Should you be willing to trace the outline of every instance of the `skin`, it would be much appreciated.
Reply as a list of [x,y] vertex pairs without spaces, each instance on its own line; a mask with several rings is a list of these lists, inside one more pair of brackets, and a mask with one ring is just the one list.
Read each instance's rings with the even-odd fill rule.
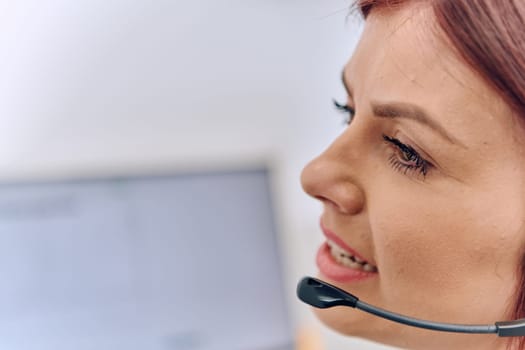
[[[362,281],[346,283],[335,282],[320,274],[321,278],[355,294],[368,303],[414,317],[442,322],[483,324],[508,319],[516,291],[518,265],[523,255],[525,199],[524,127],[509,106],[468,66],[456,55],[439,31],[430,8],[411,5],[398,9],[374,10],[367,20],[360,43],[344,70],[344,78],[350,90],[347,103],[356,111],[353,121],[327,149],[304,168],[301,179],[305,191],[323,203],[322,223],[379,269],[377,276]],[[466,335],[434,332],[401,325],[349,308],[314,310],[325,324],[342,333],[408,349],[504,349],[507,342],[494,335]],[[426,123],[402,117],[382,118],[375,116],[371,103],[409,103],[421,108],[448,134],[449,140]],[[391,159],[403,164],[412,164],[399,148],[383,139],[384,134],[410,146],[431,164],[425,176],[418,170],[392,166]]]

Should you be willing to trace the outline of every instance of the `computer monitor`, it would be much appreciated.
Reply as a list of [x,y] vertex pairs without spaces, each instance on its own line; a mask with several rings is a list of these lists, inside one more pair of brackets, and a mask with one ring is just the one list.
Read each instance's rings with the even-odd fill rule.
[[262,168],[254,170],[240,170],[153,176],[132,176],[78,180],[13,183],[0,183],[0,349],[35,350],[277,350],[293,349],[293,339],[285,302],[268,171]]

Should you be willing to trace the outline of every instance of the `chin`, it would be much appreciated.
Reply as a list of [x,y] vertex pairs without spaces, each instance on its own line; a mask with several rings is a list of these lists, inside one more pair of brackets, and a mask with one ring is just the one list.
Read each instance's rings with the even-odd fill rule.
[[393,330],[391,325],[386,324],[374,317],[363,313],[358,310],[349,309],[344,307],[334,307],[329,309],[313,309],[316,316],[324,325],[342,335],[361,338],[367,340],[387,345],[398,346],[403,346],[404,349],[408,349],[407,344],[399,344],[399,330]]
[[[316,316],[324,325],[342,335],[361,338],[370,341],[386,345],[398,347],[405,349],[434,349],[434,347],[419,346],[415,343],[407,338],[410,332],[406,327],[376,317],[355,309],[350,309],[346,307],[334,307],[329,309],[313,309]],[[444,348],[438,347],[439,350]]]
[[344,335],[366,338],[370,339],[374,336],[377,337],[377,329],[382,329],[381,325],[378,324],[377,318],[359,311],[361,310],[350,309],[346,307],[334,307],[329,309],[320,309],[314,308],[314,313],[319,320],[325,325],[335,331]]

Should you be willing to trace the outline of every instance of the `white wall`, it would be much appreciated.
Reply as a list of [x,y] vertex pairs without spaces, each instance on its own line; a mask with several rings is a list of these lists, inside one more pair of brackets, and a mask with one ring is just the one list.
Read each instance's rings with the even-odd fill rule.
[[[306,307],[295,300],[294,291],[297,278],[315,271],[314,255],[321,238],[318,226],[320,206],[301,192],[298,177],[303,165],[326,146],[342,129],[341,119],[331,106],[331,99],[345,97],[340,82],[340,73],[356,42],[360,28],[354,17],[346,18],[350,2],[346,0],[185,0],[132,1],[128,0],[0,0],[0,178],[52,177],[158,169],[183,169],[206,166],[210,167],[271,161],[275,170],[275,183],[291,310],[296,325],[319,327]],[[343,338],[323,329],[328,349],[379,349],[370,344]]]

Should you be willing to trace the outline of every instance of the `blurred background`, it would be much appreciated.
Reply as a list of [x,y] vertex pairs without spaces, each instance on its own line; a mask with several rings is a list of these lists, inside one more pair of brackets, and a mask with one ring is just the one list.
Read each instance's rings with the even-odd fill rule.
[[129,0],[0,0],[0,257],[0,349],[56,349],[296,350],[387,349],[378,345],[337,335],[320,325],[307,307],[294,297],[298,278],[316,272],[314,257],[322,238],[318,225],[321,206],[302,192],[299,181],[302,167],[329,144],[343,129],[342,117],[332,108],[332,97],[344,101],[345,93],[340,81],[341,71],[357,42],[362,24],[356,15],[349,16],[350,0],[199,0],[143,1]]

